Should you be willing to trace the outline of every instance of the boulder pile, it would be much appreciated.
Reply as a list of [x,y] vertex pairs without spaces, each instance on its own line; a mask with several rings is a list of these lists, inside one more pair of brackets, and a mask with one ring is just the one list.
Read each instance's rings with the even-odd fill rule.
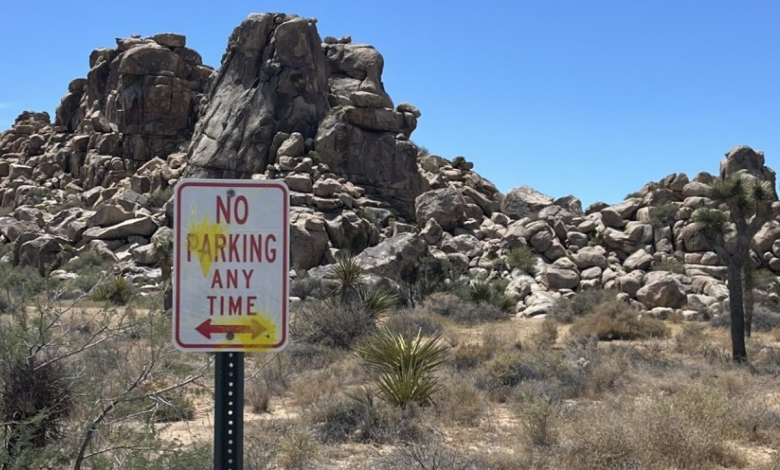
[[[117,48],[92,51],[87,77],[71,81],[53,120],[47,113],[23,112],[0,139],[0,242],[13,246],[8,262],[34,266],[43,276],[88,251],[114,262],[115,273],[152,289],[162,278],[152,244],[172,234],[172,188],[185,177],[282,179],[291,191],[291,264],[296,276],[349,253],[358,254],[368,271],[393,279],[424,256],[441,259],[471,277],[508,280],[505,294],[516,302],[518,317],[547,314],[556,300],[589,289],[616,289],[622,299],[660,317],[677,312],[691,318],[719,314],[727,301],[726,268],[692,216],[697,208],[715,206],[705,195],[708,184],[742,170],[775,186],[775,173],[765,165],[763,154],[743,145],[729,151],[720,166],[719,176],[674,174],[648,185],[618,204],[596,203],[585,209],[574,195],[555,199],[523,185],[504,194],[473,170],[475,165],[461,156],[449,159],[423,152],[410,140],[422,112],[408,102],[395,105],[382,84],[383,56],[371,46],[352,43],[351,37],[320,39],[315,20],[280,14],[251,15],[231,33],[219,70],[203,65],[199,53],[186,47],[186,37],[170,33],[116,40]],[[774,217],[751,242],[753,264],[780,275],[780,203],[773,203]],[[510,261],[518,250],[533,254],[534,269],[520,269]]]

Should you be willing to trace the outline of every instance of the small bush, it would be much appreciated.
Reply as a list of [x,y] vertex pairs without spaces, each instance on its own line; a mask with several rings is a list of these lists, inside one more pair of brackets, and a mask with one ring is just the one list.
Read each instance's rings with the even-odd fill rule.
[[192,420],[195,416],[195,409],[191,399],[187,397],[181,392],[162,398],[154,413],[154,421],[160,423],[166,423]]
[[536,264],[537,256],[529,246],[521,246],[510,251],[506,260],[507,266],[511,269],[519,269],[533,276],[537,274]]
[[73,409],[74,403],[70,385],[67,379],[67,373],[60,363],[51,363],[45,366],[45,362],[35,358],[29,359],[11,359],[7,358],[3,363],[0,391],[0,410],[8,444],[6,448],[12,454],[24,451],[26,447],[43,448],[48,443],[61,437],[63,428]]
[[375,331],[376,327],[374,313],[367,309],[361,302],[354,300],[349,300],[342,303],[334,299],[326,301],[308,301],[298,304],[294,313],[290,327],[292,336],[304,342],[338,348],[348,349],[359,339]]
[[645,317],[640,317],[634,309],[622,302],[616,301],[610,301],[598,305],[593,312],[575,320],[571,327],[569,332],[572,337],[579,338],[594,336],[602,341],[621,340],[634,340],[667,337],[668,329],[662,321]]
[[[780,327],[780,314],[767,306],[757,302],[754,306],[754,310],[752,322],[752,331],[768,332]],[[713,317],[710,322],[713,327],[720,328],[730,328],[731,322],[729,311],[725,311],[723,314]]]
[[493,359],[486,364],[477,380],[477,385],[484,389],[495,392],[494,397],[501,401],[507,397],[507,389],[515,387],[524,382],[531,381],[549,382],[555,393],[549,392],[549,396],[558,395],[565,397],[578,396],[585,390],[587,377],[584,369],[569,361],[561,353],[554,351],[533,351],[503,350],[496,353]]
[[245,398],[251,412],[257,414],[270,412],[270,406],[271,392],[268,386],[263,382],[250,382],[246,390]]
[[279,448],[280,454],[277,462],[285,469],[301,469],[312,468],[311,466],[316,460],[319,450],[319,446],[312,435],[306,429],[295,429],[283,435]]
[[513,409],[518,416],[524,437],[530,446],[550,447],[558,443],[559,435],[558,429],[560,418],[559,405],[550,397],[539,393],[532,388],[528,390],[520,390],[520,399],[513,404]]
[[436,402],[436,409],[439,415],[450,421],[460,425],[477,426],[481,418],[485,415],[486,409],[486,404],[482,393],[469,382],[448,383],[443,389],[439,397]]
[[415,263],[401,271],[400,276],[401,281],[409,292],[409,302],[413,306],[435,292],[442,292],[451,290],[452,286],[448,281],[456,276],[450,262],[446,260],[442,260],[431,256],[424,256]]
[[95,288],[92,294],[92,299],[98,301],[108,301],[115,305],[126,305],[130,300],[133,294],[134,288],[130,281],[122,277],[116,277],[109,279]]
[[651,268],[652,271],[662,271],[679,274],[685,274],[685,264],[674,258],[667,258],[661,261],[656,261],[652,263]]
[[453,352],[452,361],[455,368],[459,370],[474,368],[493,358],[496,351],[495,345],[483,341],[479,343],[465,343],[458,346]]
[[671,204],[661,205],[650,209],[650,224],[655,228],[659,228],[668,227],[674,223],[678,209],[677,205]]
[[430,336],[443,331],[443,326],[440,320],[422,310],[414,311],[404,310],[390,315],[385,320],[384,325],[394,333],[410,336],[420,332],[425,336]]
[[616,299],[616,294],[613,290],[599,289],[589,289],[581,292],[570,298],[563,298],[557,301],[552,312],[552,317],[557,320],[563,323],[571,323],[577,318],[593,312],[595,308],[599,305]]
[[423,342],[420,331],[416,336],[407,336],[396,334],[385,327],[361,343],[356,349],[356,353],[378,374],[377,385],[383,398],[391,404],[403,407],[410,403],[429,404],[433,396],[440,388],[439,380],[433,374],[449,358],[449,351],[446,345],[442,344],[440,335],[435,335]]
[[318,439],[326,443],[338,442],[381,443],[387,443],[399,441],[405,442],[419,440],[424,433],[414,421],[414,408],[410,407],[403,411],[397,408],[389,409],[376,403],[370,390],[359,394],[342,396],[333,398],[310,410],[309,416]]
[[471,325],[483,322],[503,320],[508,318],[507,314],[499,308],[489,303],[481,303],[477,304],[465,301],[455,295],[444,293],[434,293],[422,305],[423,309],[462,324]]

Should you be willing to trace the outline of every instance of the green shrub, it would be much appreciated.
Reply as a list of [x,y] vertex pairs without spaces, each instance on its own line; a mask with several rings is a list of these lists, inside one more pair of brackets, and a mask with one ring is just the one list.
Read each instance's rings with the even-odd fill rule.
[[603,289],[589,289],[581,292],[572,297],[559,299],[555,304],[552,313],[553,318],[563,323],[571,323],[577,318],[585,315],[594,311],[595,307],[605,302],[616,300],[616,292],[611,290]]
[[343,298],[357,291],[363,284],[365,280],[365,271],[357,257],[353,256],[345,256],[336,261],[328,270],[327,277],[337,284],[337,293]]
[[419,261],[403,269],[400,274],[400,279],[405,286],[409,296],[410,304],[413,306],[435,292],[442,292],[451,290],[453,284],[448,281],[456,276],[452,266],[448,260],[444,260],[427,255],[417,260]]
[[159,399],[157,408],[155,408],[153,422],[166,423],[192,420],[195,416],[195,410],[194,405],[191,399],[185,396],[183,392],[180,391],[176,393]]
[[476,303],[468,302],[454,295],[446,293],[434,293],[422,304],[422,309],[436,314],[461,324],[470,325],[488,321],[494,321],[503,320],[508,318],[507,313],[491,303]]
[[530,446],[549,447],[558,443],[559,437],[560,413],[559,404],[550,397],[530,387],[523,390],[521,386],[519,398],[513,405],[513,409],[518,417],[525,439]]
[[404,310],[390,315],[385,319],[384,326],[396,334],[401,334],[406,336],[410,336],[420,332],[425,336],[430,336],[443,331],[443,326],[440,320],[432,315],[421,310],[415,311]]
[[603,341],[620,340],[632,340],[667,337],[669,330],[662,321],[646,317],[641,317],[631,306],[616,300],[603,303],[595,307],[593,312],[576,319],[569,330],[570,335],[574,338],[583,338],[593,336]]
[[164,189],[159,189],[155,191],[149,196],[148,201],[151,208],[158,209],[163,207],[173,196],[173,187],[167,187]]
[[308,343],[344,349],[348,349],[359,339],[376,330],[375,313],[367,308],[362,302],[352,299],[342,302],[337,299],[328,300],[315,300],[302,302],[296,305],[291,321],[290,330],[293,338]]
[[122,277],[115,277],[105,281],[94,289],[92,295],[92,299],[98,301],[108,301],[115,305],[126,305],[132,297],[134,288],[131,282]]
[[377,385],[383,398],[392,404],[404,407],[410,403],[429,404],[433,395],[440,387],[438,379],[433,373],[449,358],[449,349],[441,341],[441,335],[435,334],[424,342],[419,331],[416,336],[407,336],[395,333],[384,326],[375,334],[367,338],[356,348],[356,353],[365,361],[368,366],[378,374]]
[[673,204],[665,204],[667,205],[658,206],[651,208],[649,213],[650,219],[650,223],[653,227],[658,228],[668,227],[674,223],[678,207]]
[[507,266],[511,269],[519,269],[533,276],[537,274],[536,263],[537,257],[529,246],[521,246],[510,251],[506,260]]
[[[758,331],[767,332],[780,327],[780,313],[761,303],[755,303],[752,324],[752,331]],[[720,328],[730,328],[731,323],[729,311],[725,312],[712,318],[710,322],[713,327]]]
[[29,448],[43,448],[50,442],[60,438],[64,427],[73,410],[74,403],[67,371],[59,362],[50,363],[34,357],[30,359],[20,358],[7,358],[2,363],[0,393],[0,410],[9,454],[18,454]]

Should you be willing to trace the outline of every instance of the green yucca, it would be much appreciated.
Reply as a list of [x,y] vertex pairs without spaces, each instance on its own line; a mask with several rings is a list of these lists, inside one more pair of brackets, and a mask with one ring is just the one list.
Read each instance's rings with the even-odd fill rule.
[[437,333],[424,342],[420,330],[415,337],[396,333],[383,326],[379,331],[366,340],[356,348],[356,353],[378,374],[377,383],[381,396],[390,403],[403,407],[410,403],[427,404],[431,403],[433,394],[440,389],[439,381],[433,374],[438,367],[449,358],[449,349],[441,341],[441,335]]
[[393,308],[397,305],[397,296],[388,290],[381,287],[360,287],[357,291],[360,300],[366,310],[371,313],[374,317],[380,314],[385,313]]
[[494,289],[490,282],[480,279],[476,279],[469,282],[467,293],[469,300],[476,303],[489,302],[492,300],[494,293]]
[[353,256],[346,256],[339,259],[331,268],[328,277],[336,282],[338,286],[337,291],[343,297],[356,291],[363,283],[365,279],[365,271],[357,257]]

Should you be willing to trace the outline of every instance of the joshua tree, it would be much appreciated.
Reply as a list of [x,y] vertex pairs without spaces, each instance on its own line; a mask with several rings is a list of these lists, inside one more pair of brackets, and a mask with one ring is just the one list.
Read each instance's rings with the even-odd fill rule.
[[743,275],[745,267],[751,263],[749,245],[751,239],[765,222],[770,219],[770,207],[774,198],[772,189],[767,181],[758,180],[742,170],[729,178],[714,182],[707,189],[707,197],[720,204],[721,210],[709,208],[699,208],[694,214],[694,220],[699,223],[707,236],[714,239],[716,250],[723,261],[727,264],[729,300],[731,322],[732,360],[739,363],[748,361],[745,343],[745,315],[743,291]]

